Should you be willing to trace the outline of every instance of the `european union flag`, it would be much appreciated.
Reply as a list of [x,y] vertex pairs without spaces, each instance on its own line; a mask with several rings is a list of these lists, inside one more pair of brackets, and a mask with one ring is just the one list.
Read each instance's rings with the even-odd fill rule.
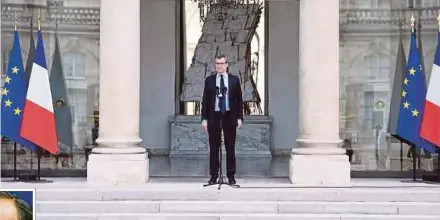
[[18,143],[32,151],[36,151],[37,147],[35,144],[21,137],[20,133],[23,115],[23,111],[26,98],[27,88],[27,78],[24,70],[18,31],[14,30],[14,35],[13,46],[10,55],[10,59],[3,87],[1,91],[2,98],[1,103],[1,135],[9,139],[10,140]]
[[424,71],[421,62],[419,51],[417,47],[416,35],[413,31],[411,34],[411,39],[410,48],[405,77],[403,81],[400,106],[396,136],[406,143],[423,149],[432,153],[434,153],[436,149],[432,144],[420,137],[420,130],[424,108],[426,95],[426,81]]

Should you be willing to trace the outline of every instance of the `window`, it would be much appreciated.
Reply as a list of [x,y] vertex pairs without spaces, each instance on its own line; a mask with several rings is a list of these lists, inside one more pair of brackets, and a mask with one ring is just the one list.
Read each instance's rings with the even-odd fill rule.
[[422,2],[421,3],[422,7],[437,7],[440,3],[440,1],[438,0],[418,0]]
[[344,2],[344,6],[347,8],[364,8],[368,9],[377,8],[387,8],[390,6],[390,2],[386,0],[349,0],[346,2]]
[[373,129],[374,125],[374,116],[373,118],[374,112],[374,92],[370,92],[365,92],[364,97],[364,109],[363,126],[363,130],[366,131]]
[[69,103],[71,107],[72,112],[71,112],[73,117],[72,119],[75,126],[77,126],[82,123],[86,123],[87,119],[87,113],[86,108],[87,110],[86,95],[86,91],[82,89],[75,89],[69,88],[68,91]]
[[365,72],[365,77],[369,80],[389,80],[390,66],[390,60],[389,56],[386,55],[381,53],[374,53],[376,54],[369,55],[364,58]]
[[88,84],[86,76],[87,74],[87,68],[90,68],[86,64],[87,54],[79,51],[69,51],[64,53],[63,57],[64,75],[65,73],[68,95],[69,103],[71,110],[73,125],[74,141],[77,146],[83,146],[88,144],[90,138],[87,132],[90,127],[88,126],[87,107],[87,84]]
[[64,54],[63,59],[65,76],[68,77],[80,78],[84,78],[85,76],[85,66],[86,56],[84,53],[76,51],[69,51]]
[[11,50],[3,50],[2,53],[2,71],[1,76],[4,77],[6,76],[6,73],[9,61],[10,51]]

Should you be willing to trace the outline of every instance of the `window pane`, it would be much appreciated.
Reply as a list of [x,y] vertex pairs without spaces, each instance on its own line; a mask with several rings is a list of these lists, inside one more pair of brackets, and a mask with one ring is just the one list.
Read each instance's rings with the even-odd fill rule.
[[[99,30],[99,23],[91,23],[92,17],[99,16],[99,3],[97,7],[83,1],[77,2],[75,6],[69,5],[64,8],[67,10],[55,10],[50,4],[42,8],[35,7],[31,5],[2,3],[2,21],[3,27],[1,40],[3,73],[9,61],[9,51],[12,47],[13,33],[14,11],[20,11],[18,24],[20,25],[20,41],[23,53],[23,63],[25,67],[30,49],[30,23],[28,17],[32,15],[34,23],[33,36],[36,44],[36,24],[38,10],[41,10],[43,39],[48,71],[52,70],[52,64],[55,47],[55,21],[58,22],[58,36],[67,94],[67,100],[72,118],[73,144],[69,146],[60,145],[61,150],[57,159],[52,155],[45,155],[41,162],[41,169],[57,170],[62,169],[86,169],[86,149],[92,145],[92,130],[94,126],[92,114],[98,110],[97,89],[87,90],[91,87],[99,88],[98,72],[99,68],[99,58],[93,54],[98,54]],[[1,160],[2,171],[13,171],[13,144],[3,142]],[[18,160],[18,169],[29,169],[31,165],[29,161],[32,156],[34,163],[32,169],[36,169],[37,154],[31,155],[29,151],[19,147]],[[87,35],[81,34],[84,29],[88,30]],[[69,149],[72,148],[72,155]]]
[[[351,16],[347,19],[341,16],[341,42],[340,51],[342,63],[340,71],[341,81],[340,85],[341,95],[341,101],[344,105],[354,107],[341,109],[341,115],[355,115],[349,120],[343,119],[343,124],[341,138],[346,140],[354,151],[352,161],[352,170],[369,170],[406,171],[412,169],[412,159],[406,157],[409,147],[403,144],[404,157],[400,157],[400,142],[390,138],[387,130],[392,89],[399,38],[399,27],[396,21],[405,19],[405,25],[410,24],[411,13],[407,13],[407,1],[399,0],[385,1],[379,0],[377,1],[368,1],[350,1],[358,7],[348,8],[341,4],[341,15],[347,14]],[[434,30],[437,26],[424,23],[420,32],[422,33],[424,62],[428,66],[432,65],[433,58],[436,45],[436,35]],[[438,5],[438,1],[425,1],[421,4],[427,7],[421,8],[420,15],[425,21],[436,21]],[[420,169],[429,171],[433,169],[433,157],[422,153]],[[409,28],[403,28],[403,45],[407,60],[409,49]],[[363,95],[353,98],[354,87]],[[342,78],[347,75],[356,76],[362,74],[366,77]],[[358,56],[344,56],[347,54],[361,54]],[[415,12],[414,16],[418,19],[419,15]]]

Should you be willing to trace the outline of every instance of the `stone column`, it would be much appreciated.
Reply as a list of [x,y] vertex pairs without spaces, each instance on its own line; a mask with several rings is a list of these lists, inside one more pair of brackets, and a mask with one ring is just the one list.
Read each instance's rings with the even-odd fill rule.
[[350,184],[350,165],[344,149],[340,148],[341,141],[339,137],[339,0],[307,0],[300,2],[299,60],[299,129],[298,148],[292,149],[289,177],[292,183],[310,185],[345,185]]
[[140,101],[140,0],[101,0],[100,21],[100,61],[99,118],[100,122],[98,143],[99,147],[93,149],[87,167],[87,174],[88,182],[103,184],[117,184],[121,183],[132,184],[141,184],[148,181],[148,158],[145,148],[139,147],[140,140],[139,133]]

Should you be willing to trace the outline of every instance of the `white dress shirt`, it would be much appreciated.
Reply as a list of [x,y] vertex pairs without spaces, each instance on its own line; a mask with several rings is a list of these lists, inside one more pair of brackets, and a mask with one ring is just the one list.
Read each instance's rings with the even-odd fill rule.
[[[224,84],[227,89],[226,91],[227,91],[224,98],[225,98],[226,104],[226,111],[228,111],[230,110],[229,105],[228,95],[229,91],[228,84],[228,74],[226,73],[221,73],[223,74],[218,73],[216,79],[216,87],[221,88],[220,84],[221,80],[221,75],[223,75]],[[216,95],[215,107],[215,111],[220,111],[219,104],[219,99]],[[223,91],[219,91],[220,93]]]

